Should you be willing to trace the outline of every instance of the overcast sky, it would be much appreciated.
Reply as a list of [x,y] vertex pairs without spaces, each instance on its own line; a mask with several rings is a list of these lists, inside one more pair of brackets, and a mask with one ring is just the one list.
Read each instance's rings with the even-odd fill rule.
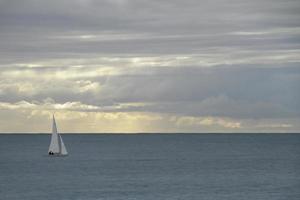
[[0,0],[0,132],[49,132],[51,127],[51,114],[55,113],[60,132],[128,132],[284,132],[300,132],[300,0],[184,0],[74,0],[70,1],[62,0],[41,1],[37,0]]

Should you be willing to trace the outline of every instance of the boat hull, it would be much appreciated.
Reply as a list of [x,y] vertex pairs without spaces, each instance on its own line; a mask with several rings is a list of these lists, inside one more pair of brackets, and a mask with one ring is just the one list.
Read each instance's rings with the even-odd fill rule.
[[48,154],[49,157],[64,157],[68,156],[68,154]]

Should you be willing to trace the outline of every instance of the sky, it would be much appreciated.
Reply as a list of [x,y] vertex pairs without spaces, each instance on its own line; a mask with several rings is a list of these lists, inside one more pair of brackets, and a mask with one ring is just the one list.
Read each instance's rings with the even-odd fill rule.
[[0,133],[34,133],[51,132],[51,114],[55,114],[59,131],[67,133],[140,133],[144,132],[159,133],[204,133],[211,132],[232,133],[253,132],[257,133],[280,132],[300,132],[300,0],[294,0],[167,0],[54,0],[50,1],[30,0],[0,0]]

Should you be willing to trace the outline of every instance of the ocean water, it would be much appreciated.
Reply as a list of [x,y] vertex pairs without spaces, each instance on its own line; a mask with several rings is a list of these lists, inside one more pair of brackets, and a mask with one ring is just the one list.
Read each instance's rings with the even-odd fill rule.
[[47,157],[47,151],[50,140],[50,135],[0,135],[0,200],[41,200],[45,199],[66,200],[300,200],[300,134],[160,134],[110,135],[80,135],[62,135],[69,153],[68,157]]

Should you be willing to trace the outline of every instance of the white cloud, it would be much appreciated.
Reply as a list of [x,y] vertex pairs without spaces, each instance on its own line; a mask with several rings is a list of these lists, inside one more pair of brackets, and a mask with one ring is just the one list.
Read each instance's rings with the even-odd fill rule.
[[30,110],[49,110],[54,112],[56,110],[66,110],[85,111],[92,111],[96,110],[96,111],[100,109],[100,107],[95,106],[91,105],[83,104],[80,102],[67,102],[62,104],[50,102],[47,98],[44,102],[40,102],[36,101],[31,103],[26,101],[21,101],[14,103],[4,102],[0,102],[0,109],[19,110],[29,109]]
[[241,127],[241,123],[237,121],[233,121],[232,119],[221,118],[215,117],[198,117],[185,116],[181,117],[171,119],[176,121],[176,125],[181,126],[220,126],[224,128],[235,129],[243,128]]
[[276,129],[281,128],[285,129],[286,128],[292,128],[293,126],[292,124],[288,124],[284,123],[276,124],[272,123],[274,124],[259,124],[255,127],[260,128],[274,128]]

